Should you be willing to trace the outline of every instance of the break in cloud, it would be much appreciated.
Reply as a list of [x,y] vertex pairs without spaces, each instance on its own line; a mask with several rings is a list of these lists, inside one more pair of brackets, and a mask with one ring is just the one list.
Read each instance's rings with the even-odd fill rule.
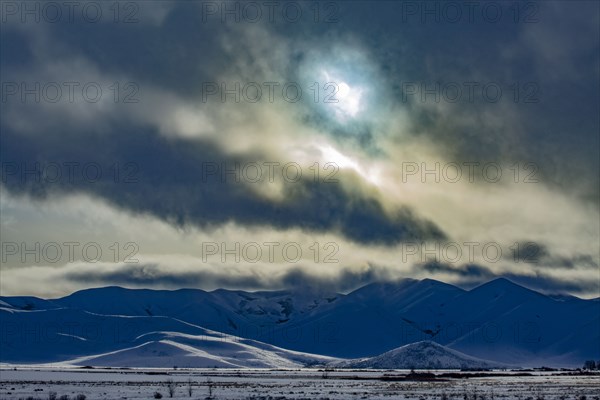
[[[222,21],[219,15],[206,15],[206,2],[139,2],[132,23],[115,23],[107,8],[98,23],[90,23],[76,13],[73,21],[27,21],[3,8],[1,69],[2,73],[2,294],[58,295],[85,287],[102,285],[263,289],[295,288],[306,285],[344,291],[370,281],[430,277],[467,285],[502,275],[544,291],[565,291],[584,296],[598,296],[599,237],[598,89],[598,5],[592,2],[539,2],[534,20],[516,22],[508,7],[501,6],[505,17],[493,23],[476,13],[474,21],[437,21],[406,13],[405,3],[341,2],[319,16],[335,10],[335,22],[315,22],[308,3],[296,3],[305,13],[293,24],[276,13],[274,21]],[[57,242],[97,243],[104,253],[95,265],[77,251],[73,257],[23,256],[23,247]],[[266,256],[265,242],[292,243],[303,251],[300,257]],[[261,258],[222,256],[222,251],[253,242],[261,244]],[[134,242],[138,264],[123,264],[123,253],[110,263],[114,242],[121,249]],[[82,96],[81,88],[91,82],[103,90],[96,103]],[[40,99],[21,90],[40,84]],[[292,103],[296,91],[285,83],[302,88],[302,97]],[[41,178],[23,172],[37,167],[43,172]],[[54,83],[63,88],[61,98],[54,100]],[[530,243],[535,243],[539,256],[533,264]],[[253,102],[257,87],[262,87],[262,99]],[[71,102],[66,84],[76,84]],[[458,101],[452,96],[457,87],[463,92]],[[461,166],[462,176],[454,180],[456,166]],[[258,164],[264,179],[255,179]],[[220,7],[242,4],[213,2]],[[325,101],[337,90],[334,103]],[[239,180],[228,170],[237,168]],[[430,172],[439,165],[438,178]]]

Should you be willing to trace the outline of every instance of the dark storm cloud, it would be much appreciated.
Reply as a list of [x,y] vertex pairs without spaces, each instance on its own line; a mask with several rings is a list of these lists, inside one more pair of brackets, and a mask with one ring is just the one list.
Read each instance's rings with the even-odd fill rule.
[[[85,282],[94,285],[104,285],[111,284],[127,286],[132,285],[152,286],[155,285],[174,286],[197,285],[203,283],[210,282],[215,280],[214,274],[206,271],[205,276],[196,273],[190,272],[175,274],[164,271],[156,264],[149,264],[139,265],[135,264],[115,271],[104,271],[100,270],[92,272],[87,271],[83,272],[77,271],[73,271],[65,273],[65,278],[70,281],[77,282]],[[239,276],[234,276],[233,279],[244,279]]]
[[507,255],[507,260],[512,260],[519,263],[526,263],[539,266],[541,268],[576,269],[596,269],[600,268],[598,264],[590,254],[578,254],[570,257],[560,256],[552,253],[546,245],[532,241],[521,241],[513,245],[513,250],[510,255]]
[[540,292],[549,294],[574,293],[597,292],[599,289],[599,285],[597,281],[582,279],[563,279],[550,276],[542,273],[538,273],[534,276],[517,274],[503,274],[498,276],[507,278],[521,285]]
[[449,274],[454,276],[453,283],[465,288],[472,288],[487,282],[495,278],[504,277],[518,284],[543,293],[585,293],[587,290],[593,292],[598,290],[599,286],[597,282],[575,278],[567,279],[550,276],[539,270],[533,275],[524,272],[523,274],[512,272],[500,273],[496,273],[487,267],[475,264],[471,264],[456,266],[440,262],[431,262],[414,266],[415,273],[424,270],[432,274]]
[[[156,217],[178,227],[196,226],[209,229],[232,222],[246,226],[340,234],[353,241],[368,245],[439,239],[472,232],[443,232],[437,222],[419,218],[419,209],[402,208],[392,216],[382,206],[405,204],[405,194],[386,189],[384,177],[381,193],[350,173],[341,171],[343,184],[318,184],[307,178],[284,186],[282,200],[260,195],[249,184],[203,180],[203,163],[227,164],[269,161],[269,153],[293,160],[298,129],[340,145],[340,152],[358,153],[366,164],[380,162],[389,167],[406,160],[396,150],[425,142],[432,154],[444,161],[495,161],[504,164],[533,162],[538,168],[535,178],[540,178],[539,192],[520,198],[515,191],[489,199],[467,190],[458,197],[474,211],[488,208],[492,217],[513,201],[535,201],[541,206],[521,221],[518,212],[505,222],[530,233],[504,239],[512,243],[540,228],[560,238],[562,255],[576,242],[598,241],[596,230],[578,226],[580,214],[589,213],[576,196],[596,202],[600,199],[598,153],[600,64],[598,2],[539,2],[538,22],[514,22],[511,5],[501,3],[504,16],[498,24],[485,21],[478,12],[475,22],[422,21],[420,15],[403,16],[405,4],[439,7],[443,2],[336,2],[340,7],[337,23],[314,23],[310,14],[300,22],[221,24],[218,17],[208,24],[202,21],[201,2],[170,2],[161,23],[144,20],[134,24],[107,23],[39,24],[14,28],[14,23],[0,26],[2,80],[84,79],[135,81],[145,96],[136,114],[122,104],[89,110],[77,104],[55,109],[50,104],[20,104],[18,96],[3,105],[0,154],[5,176],[8,168],[31,169],[37,161],[42,168],[50,163],[100,163],[103,175],[97,182],[86,182],[77,172],[74,181],[64,176],[57,183],[39,182],[30,174],[23,180],[20,173],[3,178],[2,189],[12,194],[27,194],[38,200],[80,192],[101,199],[132,214]],[[357,79],[375,94],[365,102],[370,108],[363,119],[347,123],[335,120],[328,109],[305,98],[294,108],[280,101],[272,112],[290,125],[276,137],[262,132],[273,121],[244,104],[239,108],[204,107],[199,101],[202,82],[226,79],[249,81],[319,79],[317,72],[333,63],[344,71],[343,79]],[[588,278],[599,266],[595,255],[560,256],[541,244],[537,250],[527,247],[517,257],[505,260],[526,268],[530,275],[501,275],[544,290],[598,291],[593,281],[561,281],[545,274],[586,268]],[[170,286],[210,283],[225,287],[272,287],[254,276],[230,276],[194,271],[171,275],[155,264],[88,276],[100,283],[153,285],[154,279]],[[334,278],[317,278],[297,267],[275,279],[271,285],[292,286],[306,282],[347,288],[381,277],[379,270],[341,272]],[[468,101],[464,93],[459,102],[421,100],[419,94],[410,94],[404,83],[433,85],[477,83],[476,101]],[[449,274],[467,286],[496,277],[496,266],[429,264],[418,267],[429,274]],[[247,137],[253,150],[276,140],[290,146],[271,146],[264,153],[233,157],[226,151]],[[474,226],[471,216],[458,212],[439,221],[457,231]],[[576,225],[553,231],[538,223],[545,212],[555,212],[558,220]],[[481,100],[482,86],[489,83],[499,84],[504,94],[498,102]],[[180,122],[203,133],[166,132]],[[491,218],[475,230],[497,235]],[[427,196],[438,210],[446,211],[446,199]],[[557,211],[545,200],[569,196]],[[246,130],[248,114],[265,123]],[[536,102],[525,102],[529,90],[523,84],[532,83]],[[87,275],[71,275],[71,280],[87,285]],[[113,165],[121,166],[120,182],[114,182]],[[423,215],[433,215],[430,204],[423,200]],[[139,5],[148,10],[160,2],[144,2]],[[227,136],[233,124],[243,134]],[[514,85],[519,85],[520,99],[515,101]],[[399,122],[393,129],[385,129],[388,121]],[[216,119],[200,119],[205,111]],[[449,202],[448,214],[458,209]],[[423,154],[416,150],[414,162]],[[577,232],[567,238],[562,232]]]
[[334,276],[327,277],[327,276],[311,274],[301,267],[296,267],[289,270],[282,276],[279,284],[283,287],[288,288],[308,287],[315,288],[325,291],[347,292],[373,282],[385,280],[389,275],[384,267],[370,264],[366,267],[359,270],[347,269],[342,269]]
[[[227,157],[209,142],[167,139],[160,135],[131,126],[127,128],[120,126],[110,134],[80,136],[76,133],[62,133],[60,140],[51,135],[35,139],[13,135],[9,128],[3,130],[2,164],[3,168],[3,184],[10,192],[44,198],[53,193],[86,193],[103,198],[125,210],[141,214],[148,213],[177,226],[194,225],[204,227],[212,227],[230,222],[254,226],[269,226],[282,229],[293,228],[319,232],[338,232],[353,241],[370,244],[392,244],[405,240],[428,239],[444,239],[444,234],[434,223],[420,219],[406,208],[391,216],[386,213],[379,201],[366,195],[348,193],[339,183],[316,182],[308,178],[285,184],[284,201],[272,201],[260,196],[248,186],[253,184],[236,180],[234,176],[225,177],[208,175],[209,164],[233,169],[236,163],[240,165],[264,161],[260,156],[240,158]],[[72,180],[67,174],[67,163],[79,163]],[[61,166],[63,177],[55,180],[51,163]],[[124,169],[116,183],[113,168],[116,163]],[[83,166],[95,163],[100,167],[90,169],[86,179],[83,173]],[[23,172],[37,167],[42,176]],[[51,177],[52,183],[43,175],[46,170]],[[103,175],[99,178],[95,178],[99,169]]]
[[[312,272],[300,266],[291,267],[280,273],[266,275],[247,268],[244,273],[229,273],[217,268],[201,269],[175,272],[167,266],[152,264],[128,264],[117,270],[105,270],[101,269],[80,271],[71,270],[64,273],[64,279],[71,282],[102,286],[107,285],[119,285],[132,287],[179,288],[184,287],[223,288],[247,290],[265,290],[310,288],[316,290],[334,292],[348,292],[373,282],[381,282],[390,280],[390,270],[386,267],[370,264],[362,270],[342,269],[334,276],[326,276]],[[579,293],[598,291],[598,283],[587,280],[565,280],[538,273],[534,276],[515,273],[496,274],[489,269],[479,265],[467,265],[460,268],[441,263],[430,263],[415,267],[415,270],[425,270],[431,273],[434,279],[436,273],[449,273],[456,276],[449,282],[469,290],[496,278],[506,278],[522,286],[547,294]]]
[[303,288],[332,292],[346,292],[387,277],[384,268],[371,265],[360,271],[345,269],[333,277],[326,277],[309,272],[300,266],[291,267],[279,274],[260,274],[253,270],[246,269],[244,273],[228,274],[217,268],[174,272],[167,267],[156,264],[133,265],[129,264],[117,270],[107,270],[81,271],[73,270],[65,273],[64,278],[68,281],[93,285],[114,285],[165,288],[199,287],[210,288],[223,288],[249,290],[299,289]]
[[[41,164],[75,162],[81,165],[92,162],[101,163],[103,176],[97,183],[83,182],[80,175],[73,181],[62,178],[59,183],[45,184],[30,177],[10,176],[4,186],[11,192],[29,194],[41,199],[51,192],[64,193],[83,192],[103,198],[120,207],[135,213],[148,213],[178,226],[192,225],[211,227],[233,221],[243,225],[268,226],[284,229],[293,228],[322,232],[338,232],[356,242],[393,244],[403,240],[445,238],[444,234],[434,223],[422,220],[406,207],[390,217],[379,201],[366,195],[351,194],[340,185],[315,183],[307,179],[286,186],[283,202],[270,201],[258,195],[243,184],[203,181],[203,162],[225,163],[230,167],[236,162],[262,162],[265,155],[251,155],[236,159],[226,156],[214,140],[197,139],[193,141],[165,139],[143,123],[133,126],[117,115],[85,122],[96,126],[82,126],[51,114],[47,122],[44,118],[44,104],[19,104],[17,100],[6,105],[9,110],[26,110],[28,115],[40,119],[35,137],[19,134],[12,130],[23,114],[13,114],[11,123],[3,121],[2,156],[3,162],[30,169],[36,161]],[[251,81],[270,73],[279,74],[286,66],[276,61],[272,71],[261,69],[264,59],[256,59],[256,54],[240,46],[239,51],[229,52],[223,48],[223,34],[228,33],[229,40],[244,39],[244,30],[240,26],[203,22],[199,4],[180,2],[173,4],[161,24],[137,23],[133,25],[105,23],[91,24],[84,21],[53,25],[51,35],[59,45],[43,57],[62,58],[83,57],[108,76],[134,76],[137,86],[158,88],[185,97],[199,97],[201,82],[216,80],[224,69],[249,65],[250,70],[239,71]],[[8,45],[9,54],[21,57],[3,57],[3,66],[8,77],[19,72],[34,52],[36,31],[28,32],[3,28],[20,39],[18,47]],[[107,170],[114,164],[135,166],[136,183],[119,182],[116,186]],[[328,125],[326,130],[333,136],[352,136],[363,145],[372,146],[373,137],[368,126],[361,127],[361,133],[352,135]],[[289,78],[295,79],[302,56],[295,63],[289,64]],[[103,133],[77,133],[81,129]]]
[[[511,161],[532,162],[539,166],[536,176],[560,187],[582,186],[586,198],[598,200],[598,170],[599,122],[596,115],[600,104],[598,67],[600,63],[597,3],[583,2],[536,2],[535,18],[528,22],[514,23],[514,10],[508,5],[501,5],[502,19],[493,23],[481,16],[481,5],[477,8],[473,23],[467,20],[466,8],[462,8],[463,18],[455,23],[431,14],[422,20],[423,3],[417,2],[409,6],[404,2],[339,2],[334,23],[314,23],[308,3],[302,3],[306,17],[295,23],[261,21],[256,25],[274,32],[289,41],[284,65],[273,65],[273,71],[256,70],[240,71],[251,81],[275,71],[292,81],[298,79],[309,50],[317,47],[330,48],[349,36],[367,49],[384,86],[373,103],[386,104],[391,100],[410,109],[410,134],[429,138],[440,144],[439,148],[457,161]],[[215,79],[220,72],[242,59],[254,67],[261,61],[254,53],[242,51],[229,53],[223,49],[222,36],[228,32],[232,41],[244,39],[244,29],[253,25],[247,22],[224,24],[219,21],[220,15],[203,22],[202,2],[177,2],[171,4],[161,24],[140,23],[132,24],[84,23],[54,24],[51,35],[68,50],[54,50],[56,57],[62,57],[73,51],[87,58],[108,74],[133,76],[139,85],[151,84],[187,97],[198,97],[198,89],[202,82]],[[406,95],[406,82],[429,86],[473,82],[479,85],[475,102],[465,101],[466,95],[456,104],[433,100],[421,101],[419,95]],[[370,126],[357,124],[341,129],[328,121],[322,121],[316,109],[306,120],[317,124],[332,136],[354,141],[362,147],[372,150],[378,148]],[[24,35],[4,28],[2,65],[7,72],[12,67],[19,68],[31,60],[31,47]],[[482,100],[481,89],[488,82],[501,85],[503,95],[499,103]],[[521,98],[515,102],[514,86],[518,83],[532,83],[531,87],[519,87]],[[536,102],[523,102],[533,89]],[[442,3],[433,1],[428,7],[441,7]],[[147,4],[141,4],[142,10],[153,8]],[[329,62],[326,52],[322,61]],[[440,110],[440,103],[449,106]],[[415,13],[407,10],[416,7]]]
[[427,263],[422,264],[415,267],[415,270],[424,270],[430,273],[448,273],[462,277],[473,279],[480,279],[487,280],[494,275],[488,268],[474,264],[468,264],[463,266],[455,267],[445,263],[432,261]]
[[[221,36],[228,28],[222,24],[208,24],[202,22],[201,6],[202,2],[172,2],[169,6],[169,10],[160,25],[148,23],[143,14],[138,15],[139,23],[101,24],[92,24],[79,20],[69,24],[58,24],[53,32],[57,40],[103,68],[103,73],[119,75],[134,76],[138,84],[143,87],[150,84],[167,89],[183,96],[193,96],[202,82],[211,80],[232,61],[225,55],[220,47]],[[139,3],[140,12],[152,10],[154,5]]]
[[[530,2],[532,18],[515,22],[511,3],[495,2],[502,15],[497,21],[491,22],[481,15],[482,4],[475,10],[473,21],[469,21],[466,3],[455,3],[462,11],[462,17],[453,23],[443,12],[444,2],[357,2],[343,3],[341,22],[331,27],[335,32],[352,31],[363,40],[372,53],[395,101],[410,108],[410,133],[417,137],[425,137],[440,145],[439,149],[456,161],[481,161],[531,162],[538,166],[537,177],[560,190],[575,190],[577,195],[597,203],[600,198],[600,161],[598,157],[600,122],[597,117],[600,101],[598,69],[600,65],[600,33],[599,6],[597,2],[573,1]],[[419,94],[407,94],[406,84],[423,85],[438,96],[430,94],[423,99]],[[454,84],[462,88],[462,95],[455,101],[446,101],[443,88]],[[497,102],[483,95],[483,87],[489,84],[499,87],[502,95]],[[466,87],[467,83],[476,84],[474,100],[470,102]],[[415,12],[406,14],[409,7]],[[423,15],[425,9],[434,10]]]

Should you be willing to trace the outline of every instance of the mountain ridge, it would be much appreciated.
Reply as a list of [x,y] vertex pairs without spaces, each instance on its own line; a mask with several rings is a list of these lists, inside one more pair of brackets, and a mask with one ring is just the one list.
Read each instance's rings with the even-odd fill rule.
[[[20,318],[24,321],[36,319],[30,312],[48,310],[59,319],[77,320],[70,313],[75,310],[95,313],[102,316],[149,317],[165,317],[226,334],[266,343],[299,352],[342,358],[372,357],[411,343],[430,340],[471,356],[512,365],[537,365],[549,360],[560,366],[579,366],[583,359],[600,358],[600,302],[593,300],[548,296],[521,286],[507,279],[499,278],[467,290],[432,279],[417,280],[405,279],[394,282],[375,282],[344,294],[319,291],[286,290],[249,292],[237,290],[218,289],[209,292],[199,289],[157,290],[149,289],[131,289],[115,286],[87,289],[59,298],[46,300],[28,296],[0,297],[0,316],[9,323]],[[10,313],[23,315],[10,317]]]

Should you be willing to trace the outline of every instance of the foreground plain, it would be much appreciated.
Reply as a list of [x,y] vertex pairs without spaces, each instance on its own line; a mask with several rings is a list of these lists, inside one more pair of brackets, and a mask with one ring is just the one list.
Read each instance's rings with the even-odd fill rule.
[[559,399],[596,400],[600,395],[600,374],[584,375],[575,372],[559,371],[550,372],[532,371],[469,373],[460,373],[448,371],[431,371],[437,376],[412,374],[408,371],[397,370],[361,371],[356,370],[328,371],[311,369],[283,370],[246,369],[242,370],[205,369],[193,370],[139,369],[106,369],[5,367],[0,370],[0,399],[48,399],[51,392],[55,392],[58,396],[67,395],[73,400],[79,394],[86,395],[86,400],[105,399],[152,399],[157,391],[165,399],[169,398],[169,382],[174,391],[173,398],[180,399],[318,399],[518,399],[526,400]]

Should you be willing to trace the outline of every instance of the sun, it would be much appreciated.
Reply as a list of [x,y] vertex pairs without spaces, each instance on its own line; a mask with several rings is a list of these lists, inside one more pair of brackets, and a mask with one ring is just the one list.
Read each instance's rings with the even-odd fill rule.
[[361,109],[362,90],[358,88],[351,88],[347,83],[342,81],[338,86],[338,90],[337,95],[338,103],[336,103],[341,112],[354,118],[358,114]]
[[352,86],[344,80],[327,71],[323,71],[323,75],[326,81],[327,85],[333,89],[329,94],[328,100],[323,104],[332,110],[337,120],[341,122],[346,122],[351,119],[355,119],[359,115],[363,108],[363,89],[357,85]]

